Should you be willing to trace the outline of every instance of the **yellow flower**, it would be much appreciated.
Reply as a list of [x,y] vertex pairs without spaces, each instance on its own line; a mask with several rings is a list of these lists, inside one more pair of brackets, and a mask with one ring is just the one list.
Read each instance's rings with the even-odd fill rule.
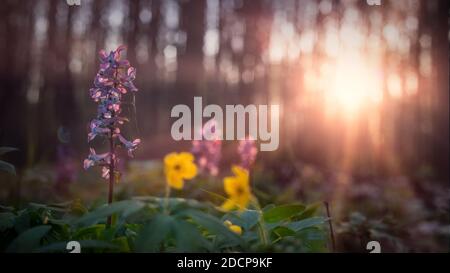
[[245,209],[248,205],[252,197],[249,182],[249,176],[248,171],[238,166],[233,166],[232,170],[235,176],[227,177],[224,178],[224,189],[228,196],[228,199],[222,204],[221,208],[227,211],[237,208],[241,210]]
[[194,162],[194,157],[191,153],[183,152],[181,153],[171,153],[165,156],[164,160],[166,180],[169,186],[176,189],[182,189],[184,185],[184,179],[188,180],[194,178],[197,174],[197,167]]
[[234,225],[231,221],[227,220],[224,223],[231,231],[239,235],[243,234],[242,233],[242,228],[239,226],[238,225]]

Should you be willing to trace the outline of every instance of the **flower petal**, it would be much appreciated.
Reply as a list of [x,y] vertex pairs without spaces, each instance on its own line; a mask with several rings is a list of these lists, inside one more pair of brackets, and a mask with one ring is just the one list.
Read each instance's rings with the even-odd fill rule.
[[222,209],[226,211],[229,211],[235,208],[235,202],[231,199],[227,199],[221,206]]
[[175,189],[181,190],[183,188],[184,184],[184,182],[181,176],[180,176],[175,172],[171,171],[166,174],[167,184],[168,182],[169,186]]
[[190,161],[190,162],[194,161],[194,157],[191,153],[185,152],[181,152],[179,155],[180,159],[184,161]]
[[236,193],[236,187],[238,183],[235,177],[226,177],[223,179],[224,185],[224,189],[226,193],[230,196],[234,196]]
[[192,162],[188,162],[190,163],[184,163],[183,166],[183,177],[186,179],[190,179],[194,178],[197,174],[197,166]]
[[242,228],[240,226],[236,225],[230,225],[228,228],[233,232],[239,235],[243,234],[242,233]]
[[175,165],[178,160],[178,158],[177,153],[173,152],[168,154],[164,157],[164,164],[167,166],[171,166]]
[[248,181],[248,171],[245,169],[239,166],[235,165],[232,166],[232,171],[235,175],[241,179],[244,179]]
[[250,192],[246,192],[246,193],[241,195],[240,197],[235,199],[236,204],[239,209],[239,210],[243,210],[247,208],[250,202],[251,197],[251,193]]

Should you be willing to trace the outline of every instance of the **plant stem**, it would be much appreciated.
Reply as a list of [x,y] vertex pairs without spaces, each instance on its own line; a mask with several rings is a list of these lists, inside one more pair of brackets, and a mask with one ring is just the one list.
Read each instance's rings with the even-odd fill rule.
[[[109,141],[110,143],[110,150],[111,158],[109,168],[109,186],[108,201],[108,205],[112,204],[113,199],[113,195],[115,175],[114,173],[115,171],[115,167],[114,156],[115,154],[114,147],[113,130],[111,129]],[[107,219],[107,227],[110,227],[112,222],[112,217],[110,214]]]
[[169,213],[169,200],[171,189],[169,185],[167,183],[165,192],[164,207],[164,213],[168,215]]
[[[259,223],[258,221],[258,226],[259,232],[261,236],[261,241],[264,246],[268,245],[268,241],[266,231],[263,225],[264,225],[264,221],[262,220],[261,219]],[[262,216],[261,217],[262,219]]]
[[334,232],[332,224],[330,211],[329,208],[329,203],[325,201],[324,204],[326,208],[327,216],[329,218],[328,220],[330,232],[331,241],[332,245],[332,251],[335,252],[336,250],[336,246]]
[[[113,139],[114,133],[114,126],[110,126],[110,135],[109,139],[110,147],[110,152],[111,158],[109,168],[109,186],[108,201],[108,205],[112,204],[113,198],[114,187],[115,179],[115,156],[114,137]],[[109,215],[107,219],[107,227],[110,227],[112,223],[112,215]],[[114,74],[114,76],[117,80],[118,74],[118,69],[115,69]],[[114,84],[114,88],[117,88],[117,84],[115,82]],[[112,117],[114,117],[114,113],[112,113]]]
[[260,213],[260,218],[258,222],[258,228],[260,235],[262,244],[265,246],[268,245],[268,239],[267,232],[265,228],[265,224],[262,210],[256,197],[253,196],[252,198],[255,206]]

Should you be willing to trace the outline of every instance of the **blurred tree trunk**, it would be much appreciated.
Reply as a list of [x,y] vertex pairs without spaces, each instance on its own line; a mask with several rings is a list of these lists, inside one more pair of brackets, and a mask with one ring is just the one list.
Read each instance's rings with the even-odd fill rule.
[[92,66],[93,71],[97,71],[98,66],[99,62],[98,54],[100,50],[104,48],[104,46],[106,35],[106,27],[102,24],[102,19],[104,12],[105,7],[106,9],[106,4],[105,0],[94,0],[92,7],[92,19],[90,27],[91,38],[95,43],[95,50],[94,54],[95,58],[95,66]]
[[[0,31],[1,40],[0,47],[3,53],[3,60],[0,65],[0,84],[2,91],[0,94],[0,146],[13,146],[17,147],[24,152],[26,144],[26,120],[24,119],[27,107],[27,98],[26,94],[29,83],[29,69],[31,62],[31,52],[30,47],[32,43],[34,24],[34,14],[29,15],[29,11],[34,9],[35,1],[28,1],[24,3],[18,3],[12,0],[2,2],[0,9],[1,22]],[[24,163],[23,160],[16,163]]]
[[436,167],[439,176],[445,178],[444,182],[448,185],[449,171],[448,173],[449,159],[449,91],[448,87],[449,79],[449,57],[448,59],[449,45],[448,34],[449,2],[446,0],[435,0],[433,4],[432,20],[430,20],[431,34],[433,50],[432,51],[433,77],[433,83],[432,90],[434,90],[433,117],[433,157],[432,161]]
[[[104,48],[107,29],[105,25],[106,16],[104,11],[108,2],[104,0],[94,0],[91,5],[91,12],[92,16],[86,31],[86,40],[90,41],[91,48],[88,50],[92,55],[85,59],[86,63],[86,71],[83,73],[84,77],[84,81],[83,86],[88,90],[92,85],[99,66],[99,51]],[[85,107],[80,108],[82,123],[84,129],[83,132],[88,133],[88,123],[92,116],[92,110],[95,108],[86,92],[85,95],[81,96],[80,103],[85,106],[89,105],[93,108]]]
[[[160,101],[159,83],[157,75],[158,69],[156,59],[158,52],[158,42],[159,30],[161,23],[161,0],[152,0],[150,8],[152,16],[149,26],[149,30],[148,32],[149,36],[148,53],[149,60],[148,61],[148,69],[147,76],[149,79],[150,94],[155,102],[158,102]],[[149,130],[152,134],[156,134],[157,132],[156,128],[159,128],[160,119],[160,112],[158,111],[158,107],[151,107],[150,114],[153,118],[153,123],[146,126],[152,126]],[[160,103],[156,104],[160,106]]]
[[157,66],[156,63],[156,58],[158,51],[158,37],[161,18],[161,0],[151,0],[151,12],[152,16],[149,27],[149,42],[148,53],[149,59],[150,75],[149,75],[151,79],[156,79]]
[[413,114],[413,120],[415,121],[414,128],[414,134],[413,132],[415,151],[415,166],[419,166],[421,165],[425,155],[424,149],[425,145],[423,142],[423,136],[421,128],[424,121],[423,116],[422,104],[423,96],[424,89],[426,88],[424,84],[424,78],[421,74],[419,67],[420,67],[420,55],[421,51],[420,44],[420,38],[424,31],[425,23],[426,16],[423,2],[420,2],[417,14],[418,22],[417,33],[415,39],[412,44],[410,54],[411,66],[414,72],[417,76],[417,83],[418,81],[417,91],[414,97],[414,101],[412,102]]
[[77,105],[75,101],[74,86],[73,77],[70,68],[72,47],[73,39],[72,35],[73,25],[73,16],[76,11],[76,7],[71,7],[67,5],[61,7],[68,10],[65,21],[65,25],[61,34],[61,38],[56,46],[57,60],[55,60],[62,66],[54,72],[58,73],[52,76],[56,78],[55,87],[55,99],[54,104],[56,124],[58,128],[57,134],[59,143],[66,144],[71,143],[72,148],[77,149],[79,148],[80,139],[85,139],[78,136],[82,132],[79,127],[80,122],[77,120],[79,116]]
[[[270,31],[272,24],[272,15],[270,11],[270,5],[263,1],[244,0],[241,8],[237,12],[244,18],[245,28],[243,40],[243,53],[238,57],[239,63],[239,75],[241,78],[239,92],[240,103],[247,104],[252,98],[256,90],[255,73],[258,66],[263,65],[262,57],[264,52],[268,47],[270,40]],[[266,88],[265,90],[258,90],[258,92],[269,92]]]
[[[203,53],[203,47],[205,27],[205,20],[206,0],[185,0],[180,2],[180,30],[186,32],[186,43],[184,52],[179,52],[178,61],[177,81],[181,84],[188,84],[192,86],[196,86],[204,80]],[[185,90],[181,90],[182,93]]]
[[38,138],[39,148],[36,154],[40,155],[40,159],[47,159],[53,155],[51,152],[56,144],[57,128],[54,112],[56,84],[57,77],[56,76],[58,70],[61,70],[61,63],[58,62],[57,55],[57,45],[59,41],[57,23],[56,19],[58,4],[64,2],[56,0],[49,0],[49,6],[47,12],[48,27],[47,30],[47,38],[46,43],[43,48],[42,73],[43,83],[40,89],[40,92],[38,106],[38,124],[41,124],[38,128]]
[[137,51],[138,38],[140,33],[140,23],[139,14],[140,10],[141,2],[140,0],[129,1],[128,10],[129,8],[128,21],[127,28],[124,34],[127,40],[127,58],[131,64],[137,65],[136,51]]

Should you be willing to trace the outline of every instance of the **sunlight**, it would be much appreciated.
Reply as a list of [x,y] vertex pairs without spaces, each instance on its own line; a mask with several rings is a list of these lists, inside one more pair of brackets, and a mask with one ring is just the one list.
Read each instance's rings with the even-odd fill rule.
[[337,62],[331,70],[332,75],[322,79],[332,79],[325,83],[325,89],[328,93],[326,100],[328,105],[331,110],[335,109],[345,113],[353,115],[364,107],[373,104],[377,104],[382,100],[381,76],[375,64],[362,57],[362,54],[354,53],[349,54],[342,54],[338,58]]

